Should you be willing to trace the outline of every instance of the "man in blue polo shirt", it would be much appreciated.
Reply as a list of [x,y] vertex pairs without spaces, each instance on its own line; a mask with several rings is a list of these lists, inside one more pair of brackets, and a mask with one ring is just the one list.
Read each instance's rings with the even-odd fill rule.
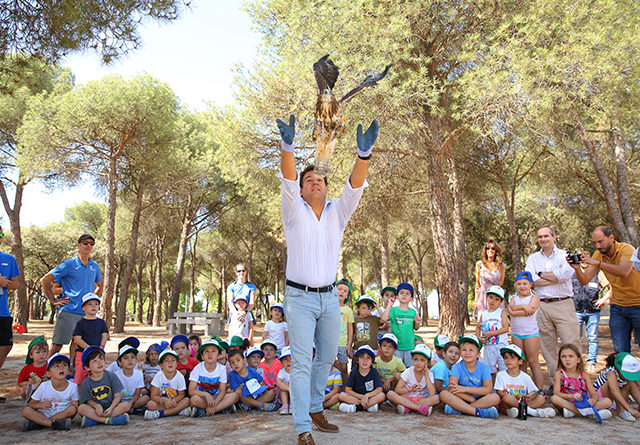
[[[8,354],[12,348],[13,344],[12,325],[13,320],[10,313],[8,303],[8,289],[13,290],[17,289],[18,285],[17,278],[20,274],[15,258],[11,255],[0,252],[0,343],[0,369],[1,369]],[[4,233],[0,225],[0,245],[4,237]]]
[[[103,285],[103,281],[100,269],[97,263],[90,258],[91,253],[95,244],[95,240],[92,235],[84,234],[78,239],[78,255],[63,262],[44,276],[40,281],[46,297],[59,309],[56,319],[50,352],[50,356],[60,351],[62,345],[71,343],[73,331],[77,323],[85,314],[82,308],[82,297],[88,293],[95,293],[101,296]],[[63,292],[60,298],[55,298],[52,291],[52,285],[55,279],[62,285]]]

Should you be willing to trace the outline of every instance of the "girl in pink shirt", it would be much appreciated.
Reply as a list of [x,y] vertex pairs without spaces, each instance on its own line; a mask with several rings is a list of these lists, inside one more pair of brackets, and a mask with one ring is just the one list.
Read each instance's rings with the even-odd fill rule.
[[278,372],[282,369],[282,365],[280,361],[277,357],[277,345],[271,340],[267,339],[262,342],[261,348],[265,355],[264,359],[259,366],[264,372],[264,381],[269,388],[274,388],[276,384]]

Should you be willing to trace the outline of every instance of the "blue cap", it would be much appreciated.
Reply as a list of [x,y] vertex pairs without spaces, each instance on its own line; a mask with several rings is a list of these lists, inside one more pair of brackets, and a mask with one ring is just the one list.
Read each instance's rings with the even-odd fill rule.
[[89,301],[93,300],[97,300],[100,305],[101,301],[100,297],[96,294],[92,292],[89,292],[82,297],[82,306],[88,302]]
[[261,394],[268,389],[266,385],[262,385],[256,380],[258,379],[253,378],[244,383],[242,387],[242,396],[247,397],[251,396],[257,398]]
[[531,282],[532,284],[533,282],[532,274],[528,271],[520,271],[516,276],[515,281],[522,280],[526,280]]
[[258,354],[262,357],[264,357],[264,352],[259,348],[255,346],[253,346],[245,351],[244,356],[245,354],[245,358],[247,358],[252,355],[254,354]]
[[412,285],[408,283],[404,282],[398,285],[396,289],[397,289],[397,294],[399,294],[400,290],[405,289],[409,290],[413,299],[414,295],[414,289]]
[[277,302],[273,304],[270,309],[279,309],[284,315],[284,308],[282,304],[282,303]]
[[398,346],[398,340],[396,336],[394,334],[390,333],[386,333],[380,337],[378,342],[380,345],[382,341],[387,341],[392,343],[397,350]]
[[368,345],[363,345],[355,352],[354,357],[356,357],[360,354],[365,353],[371,355],[372,359],[376,360],[375,359],[375,353],[372,348]]
[[176,343],[183,342],[186,344],[184,345],[189,345],[189,340],[187,336],[182,334],[177,334],[179,335],[175,335],[171,340],[170,345],[173,349],[173,347]]
[[92,352],[97,351],[102,351],[104,355],[104,350],[103,350],[98,346],[93,345],[95,346],[90,346],[83,351],[81,357],[81,362],[83,366],[86,366],[86,362],[87,358]]
[[124,346],[128,344],[134,347],[135,348],[139,348],[140,344],[140,340],[133,336],[130,336],[121,341],[118,345],[118,349],[120,349]]
[[48,371],[52,364],[59,361],[65,361],[70,367],[70,359],[65,355],[58,353],[56,353],[48,359],[47,364],[46,370]]

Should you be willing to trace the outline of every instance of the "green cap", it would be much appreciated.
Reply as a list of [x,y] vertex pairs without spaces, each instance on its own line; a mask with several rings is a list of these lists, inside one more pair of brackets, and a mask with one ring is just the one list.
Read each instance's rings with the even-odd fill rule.
[[33,347],[37,344],[42,342],[46,343],[46,339],[45,339],[44,335],[39,335],[41,336],[35,337],[30,343],[29,342],[27,355],[25,359],[25,362],[27,365],[33,363],[33,360],[29,355]]
[[500,348],[500,355],[504,357],[504,355],[508,352],[512,353],[513,354],[523,360],[525,360],[525,356],[524,353],[521,348],[516,345],[512,344],[508,344],[507,346]]
[[214,339],[218,341],[219,345],[228,353],[229,351],[229,344],[221,339],[220,337],[214,337]]
[[244,342],[243,338],[238,336],[233,336],[230,341],[230,347],[242,346]]
[[391,286],[386,286],[388,287],[384,287],[380,292],[380,295],[383,296],[387,291],[391,291],[395,296],[397,293],[396,288]]
[[475,334],[467,334],[469,335],[464,335],[459,337],[459,341],[460,347],[463,343],[468,342],[466,343],[471,343],[477,346],[480,351],[482,348],[482,343],[480,342]]
[[619,352],[615,357],[614,365],[617,370],[621,373],[623,377],[629,381],[640,381],[640,362],[632,354],[625,352]]
[[352,288],[352,286],[349,280],[345,279],[342,279],[337,282],[336,283],[336,287],[340,284],[345,284],[347,285],[349,289],[348,296],[349,297],[351,296]]

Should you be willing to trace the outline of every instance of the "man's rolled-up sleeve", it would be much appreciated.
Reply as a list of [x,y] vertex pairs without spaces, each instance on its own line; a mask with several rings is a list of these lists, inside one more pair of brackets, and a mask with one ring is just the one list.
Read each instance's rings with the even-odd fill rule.
[[295,218],[301,207],[300,192],[300,187],[298,181],[298,174],[296,171],[296,180],[285,179],[281,171],[277,177],[281,180],[281,207],[283,222],[288,223],[292,222]]

